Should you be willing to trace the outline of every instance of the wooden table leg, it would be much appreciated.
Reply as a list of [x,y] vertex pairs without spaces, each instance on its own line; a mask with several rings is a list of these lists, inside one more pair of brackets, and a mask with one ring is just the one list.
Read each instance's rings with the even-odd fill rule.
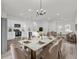
[[31,51],[31,59],[36,59],[36,52],[32,50]]

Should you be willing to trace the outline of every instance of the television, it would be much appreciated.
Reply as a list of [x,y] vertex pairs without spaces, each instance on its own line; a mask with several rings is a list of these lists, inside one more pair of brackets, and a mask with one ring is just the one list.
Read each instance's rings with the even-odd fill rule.
[[14,24],[14,27],[19,28],[22,26],[19,24]]

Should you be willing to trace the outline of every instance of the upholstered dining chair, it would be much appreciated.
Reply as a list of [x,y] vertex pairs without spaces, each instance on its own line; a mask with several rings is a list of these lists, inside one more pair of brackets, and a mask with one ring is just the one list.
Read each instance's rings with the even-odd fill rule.
[[57,37],[57,32],[51,31],[51,35],[55,37]]
[[22,49],[20,48],[15,44],[11,44],[10,46],[12,55],[12,59],[28,59],[27,56],[28,55],[26,55],[24,50],[20,50]]
[[38,50],[37,50],[36,54],[36,58],[39,59],[40,59],[40,53],[44,51],[43,50],[42,48]]
[[48,49],[43,51],[43,53],[41,53],[41,55],[42,59],[58,59],[58,55],[59,47],[59,43],[57,42]]
[[51,32],[47,32],[47,36],[50,37],[51,36]]
[[62,43],[63,39],[62,38],[59,40],[58,47],[58,59],[62,59],[62,55],[61,51]]
[[77,37],[75,33],[71,32],[71,33],[66,34],[66,40],[71,43],[75,43],[76,45],[77,41]]

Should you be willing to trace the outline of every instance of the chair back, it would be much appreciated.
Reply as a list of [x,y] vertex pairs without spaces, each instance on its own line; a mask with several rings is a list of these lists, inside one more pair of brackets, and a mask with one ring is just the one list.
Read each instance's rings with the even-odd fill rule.
[[62,54],[61,52],[62,48],[61,50],[62,44],[62,37],[59,41],[58,46],[58,58],[61,59],[62,59]]
[[58,49],[61,50],[62,44],[62,39],[60,39],[58,45]]
[[58,57],[58,45],[59,47],[58,42],[57,42],[49,48],[49,52],[48,56],[49,54],[48,59],[57,59]]
[[55,44],[50,47],[49,51],[49,55],[50,57],[48,58],[53,59],[51,58],[56,59],[58,58],[58,54],[61,50],[62,43],[62,39],[61,39],[59,40],[55,43]]
[[12,59],[27,59],[25,54],[24,53],[19,47],[14,44],[11,44],[10,46],[12,55]]
[[71,43],[75,43],[76,45],[77,41],[77,37],[75,33],[68,33],[66,36],[66,40]]

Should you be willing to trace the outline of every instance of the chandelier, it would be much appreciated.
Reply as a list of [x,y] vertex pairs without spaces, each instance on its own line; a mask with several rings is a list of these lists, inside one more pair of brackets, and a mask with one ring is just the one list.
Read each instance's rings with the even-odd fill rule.
[[42,9],[42,0],[40,0],[40,10],[38,10],[36,11],[38,16],[41,15],[45,15],[46,14],[46,10],[44,9]]

